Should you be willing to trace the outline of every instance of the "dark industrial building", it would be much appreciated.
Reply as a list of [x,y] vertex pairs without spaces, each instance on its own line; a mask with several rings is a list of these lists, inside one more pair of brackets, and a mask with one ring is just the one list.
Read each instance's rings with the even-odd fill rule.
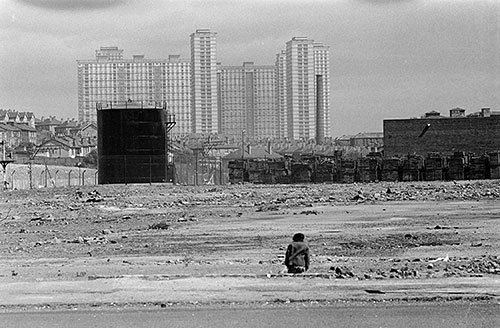
[[488,108],[484,108],[479,112],[465,115],[465,110],[460,108],[451,109],[449,117],[442,116],[437,112],[428,112],[422,118],[402,119],[388,119],[383,121],[384,145],[384,157],[401,156],[412,154],[426,156],[431,153],[435,153],[447,156],[460,152],[480,155],[492,152],[500,151],[500,113],[493,112]]
[[168,156],[169,152],[169,132],[175,124],[175,118],[167,112],[165,103],[146,104],[128,101],[124,103],[97,104],[98,142],[98,184],[127,183],[143,183],[164,182],[171,181]]

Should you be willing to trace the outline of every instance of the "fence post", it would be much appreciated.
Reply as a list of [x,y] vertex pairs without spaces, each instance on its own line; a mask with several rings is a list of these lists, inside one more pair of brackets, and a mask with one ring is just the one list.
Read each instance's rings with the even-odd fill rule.
[[38,185],[40,186],[43,180],[43,176],[45,172],[45,170],[42,170],[40,174],[40,183]]
[[14,169],[11,173],[11,187],[13,191],[14,189],[14,176],[13,178],[15,171]]
[[82,186],[85,185],[85,174],[86,170],[83,170],[82,175],[82,179],[81,184]]
[[68,186],[71,186],[71,174],[73,170],[71,170],[73,169],[69,170],[68,175]]
[[79,162],[77,163],[78,171],[78,183],[79,185],[83,184],[81,182],[81,163]]
[[57,178],[57,174],[59,171],[57,168],[54,173],[53,185],[54,189],[56,186]]

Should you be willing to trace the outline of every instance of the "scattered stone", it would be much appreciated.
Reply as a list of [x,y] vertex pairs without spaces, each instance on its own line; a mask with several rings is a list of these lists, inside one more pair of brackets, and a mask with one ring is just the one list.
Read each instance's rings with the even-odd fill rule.
[[311,215],[311,214],[318,215],[319,213],[318,211],[314,210],[308,210],[300,212],[300,214]]
[[336,278],[341,279],[351,278],[354,277],[354,273],[348,268],[344,266],[337,267],[333,266],[329,268],[331,269],[329,270],[334,271]]
[[149,229],[156,229],[160,230],[161,229],[165,230],[170,228],[170,225],[164,221],[162,222],[150,225],[148,228]]
[[[97,190],[95,190],[88,193],[88,199],[87,197],[86,202],[99,202],[103,201],[103,199]],[[82,197],[81,195],[80,197]]]
[[352,201],[358,201],[365,200],[365,198],[362,194],[358,194],[351,198]]

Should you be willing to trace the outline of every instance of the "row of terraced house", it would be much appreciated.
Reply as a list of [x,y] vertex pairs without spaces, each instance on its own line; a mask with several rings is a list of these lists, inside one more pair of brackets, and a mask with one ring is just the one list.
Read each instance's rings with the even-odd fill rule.
[[73,158],[84,157],[97,148],[97,125],[92,123],[83,125],[74,120],[62,120],[58,119],[53,116],[48,117],[36,118],[32,112],[21,112],[13,110],[8,110],[0,109],[0,140],[5,146],[6,154],[12,158],[15,162],[24,163],[27,159],[35,157],[43,159],[46,158]]

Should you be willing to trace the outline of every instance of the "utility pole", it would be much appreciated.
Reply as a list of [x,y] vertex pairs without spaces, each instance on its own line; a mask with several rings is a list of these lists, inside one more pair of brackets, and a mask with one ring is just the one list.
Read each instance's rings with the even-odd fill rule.
[[3,172],[3,188],[4,190],[8,189],[8,183],[6,177],[6,168],[8,164],[13,162],[13,160],[11,159],[6,159],[5,148],[5,144],[6,142],[4,140],[0,142],[2,145],[2,159],[0,162],[1,166],[2,164]]

